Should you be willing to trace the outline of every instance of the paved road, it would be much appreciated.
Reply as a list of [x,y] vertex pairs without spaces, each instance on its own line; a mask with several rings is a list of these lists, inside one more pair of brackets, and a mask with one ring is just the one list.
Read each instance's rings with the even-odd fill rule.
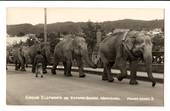
[[48,71],[49,73],[44,76],[44,78],[37,78],[31,73],[30,69],[27,69],[27,72],[15,71],[13,66],[9,66],[7,73],[7,101],[7,105],[51,105],[86,106],[143,106],[163,106],[164,93],[163,95],[164,84],[157,84],[155,88],[152,88],[150,82],[139,81],[139,84],[136,86],[132,86],[128,84],[129,80],[127,78],[121,82],[115,79],[114,83],[109,83],[105,81],[102,81],[100,75],[95,75],[87,74],[86,78],[79,78],[77,72],[72,72],[73,77],[64,77],[63,71],[57,71],[57,75],[51,75],[49,70]]

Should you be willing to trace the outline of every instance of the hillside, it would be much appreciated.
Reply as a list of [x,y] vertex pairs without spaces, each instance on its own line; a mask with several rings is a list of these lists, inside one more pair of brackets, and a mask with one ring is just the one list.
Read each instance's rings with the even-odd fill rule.
[[[125,28],[137,30],[145,29],[149,30],[150,29],[159,28],[163,28],[164,26],[164,20],[153,20],[149,21],[137,20],[125,19],[123,20],[111,21],[107,21],[99,23],[95,23],[95,24],[99,24],[104,31],[107,32],[111,31],[114,28]],[[31,25],[33,24],[19,24],[17,25],[7,25],[7,33],[10,35],[22,35],[30,33],[39,34],[43,32],[43,24]],[[55,32],[77,32],[81,31],[81,28],[88,22],[57,22],[55,23],[49,24],[47,25],[48,33]]]

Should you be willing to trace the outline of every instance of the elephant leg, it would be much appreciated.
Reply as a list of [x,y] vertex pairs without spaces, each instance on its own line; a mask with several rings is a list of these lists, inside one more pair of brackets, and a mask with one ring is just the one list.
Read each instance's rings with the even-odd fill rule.
[[47,72],[46,67],[47,69],[47,60],[44,60],[44,62],[42,66],[43,72],[43,74],[46,74]]
[[34,63],[34,59],[35,58],[31,57],[31,61],[32,69],[32,73],[35,73],[35,68]]
[[111,68],[113,64],[114,63],[109,63],[108,59],[107,59],[103,53],[100,53],[101,61],[103,62],[104,68],[102,76],[102,80],[109,80],[107,81],[112,82],[114,80],[111,74]]
[[18,65],[16,60],[15,63],[15,70],[18,70]]
[[152,74],[152,64],[146,64],[149,66],[146,66],[147,74],[149,79],[152,83],[152,87],[154,87],[156,84],[156,82]]
[[67,60],[66,65],[67,63],[66,67],[67,65],[66,70],[66,76],[68,77],[72,76],[71,71],[72,61],[71,60]]
[[112,75],[111,74],[111,69],[114,63],[115,62],[109,62],[107,66],[106,64],[107,67],[104,67],[103,73],[102,76],[102,80],[109,80],[107,81],[112,82],[114,80]]
[[25,66],[28,68],[28,64],[27,62]]
[[22,67],[21,65],[21,71],[26,71],[24,64]]
[[105,65],[106,71],[107,72],[108,82],[113,82],[114,80],[112,75],[111,74],[111,68],[113,64],[114,63],[109,63]]
[[53,62],[53,66],[51,70],[51,73],[54,75],[56,75],[56,68],[59,62],[59,59],[55,56],[57,55],[54,55]]
[[21,66],[21,71],[26,71],[25,66],[26,61],[24,57],[20,58],[22,59]]
[[25,59],[25,66],[27,69],[29,62],[29,56],[26,56]]
[[15,65],[15,69],[17,72],[18,68],[17,64],[15,64]]
[[25,63],[22,62],[20,65],[21,69],[21,71],[26,71],[25,67]]
[[155,87],[156,83],[155,79],[154,79],[152,74],[150,73],[148,73],[148,76],[152,83],[152,87]]
[[17,60],[16,65],[16,66],[15,70],[19,70],[21,66],[21,65]]
[[76,59],[77,63],[79,70],[78,68],[79,73],[79,77],[82,78],[86,76],[83,71],[83,60],[82,62],[81,58],[78,58]]
[[35,73],[37,78],[38,76],[38,69],[37,65],[35,69],[36,70]]
[[106,67],[104,67],[102,75],[102,80],[105,80],[103,81],[108,80],[107,72]]
[[51,73],[54,75],[56,75],[56,68],[58,64],[58,61],[55,61],[53,64],[53,66],[51,70]]
[[65,61],[63,62],[64,70],[64,74],[66,77],[66,73],[67,65]]
[[117,76],[117,78],[120,82],[121,81],[125,78],[127,77],[127,66],[126,68],[127,64],[126,66],[126,60],[120,59],[119,63],[120,61],[119,68],[121,73]]
[[63,63],[64,69],[64,75],[67,76],[69,75],[67,74],[71,74],[71,67],[69,66],[68,68],[67,63],[67,62],[64,61]]
[[134,85],[138,84],[138,82],[136,80],[136,76],[137,70],[136,72],[137,65],[137,61],[131,61],[130,64],[130,80],[129,84]]
[[21,67],[21,71],[26,71],[25,68],[25,58],[23,57],[24,56],[19,53],[18,56],[19,63],[20,65],[19,66]]
[[18,69],[22,68],[21,67],[21,63],[18,64]]
[[36,68],[34,62],[32,65],[32,73],[35,73]]
[[70,64],[68,68],[68,75],[71,76],[72,76],[71,73],[72,62],[70,62]]
[[43,74],[46,74],[47,73],[46,66],[43,66]]
[[153,79],[152,70],[152,52],[151,54],[152,50],[152,47],[145,47],[143,55],[144,61],[145,61],[146,71],[148,75],[149,80],[152,82],[152,86],[153,88],[156,84],[156,82],[154,78]]

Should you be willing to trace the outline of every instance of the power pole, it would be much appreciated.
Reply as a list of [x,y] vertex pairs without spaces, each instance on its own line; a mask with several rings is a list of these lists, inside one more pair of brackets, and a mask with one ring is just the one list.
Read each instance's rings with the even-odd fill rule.
[[46,44],[47,40],[47,10],[48,9],[44,8],[44,41]]

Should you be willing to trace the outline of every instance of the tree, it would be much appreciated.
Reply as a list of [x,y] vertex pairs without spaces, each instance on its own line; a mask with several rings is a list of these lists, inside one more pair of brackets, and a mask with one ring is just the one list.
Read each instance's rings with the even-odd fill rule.
[[163,51],[164,49],[164,39],[163,35],[159,34],[155,35],[152,39],[153,47],[153,51]]
[[41,34],[37,34],[36,36],[40,42],[43,42],[44,40],[44,33],[39,33]]
[[54,50],[56,45],[60,40],[60,33],[53,33],[55,32],[47,34],[48,42],[50,43],[50,47],[52,48],[50,48],[52,53],[54,53]]
[[20,32],[16,35],[19,37],[26,35],[24,34],[26,33]]
[[85,38],[86,40],[89,53],[90,57],[91,56],[94,48],[96,44],[96,33],[97,31],[96,24],[92,23],[94,22],[89,21],[84,25],[86,26],[82,27],[82,30],[85,35]]

